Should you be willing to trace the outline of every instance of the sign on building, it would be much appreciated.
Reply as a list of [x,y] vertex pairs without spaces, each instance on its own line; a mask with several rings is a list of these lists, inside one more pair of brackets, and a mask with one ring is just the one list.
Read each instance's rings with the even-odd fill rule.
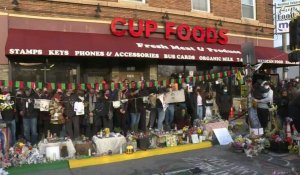
[[294,0],[296,1],[284,2],[276,4],[276,33],[280,34],[281,33],[288,33],[289,31],[289,24],[290,20],[298,14],[300,14],[300,0]]

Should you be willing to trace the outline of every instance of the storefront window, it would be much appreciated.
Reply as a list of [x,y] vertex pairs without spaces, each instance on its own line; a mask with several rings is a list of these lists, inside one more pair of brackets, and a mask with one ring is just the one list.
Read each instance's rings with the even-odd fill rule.
[[39,81],[43,82],[44,80],[44,74],[43,70],[44,68],[44,64],[42,63],[29,63],[13,62],[12,65],[12,79],[16,81]]
[[13,62],[12,65],[12,79],[15,81],[22,81],[26,82],[26,81],[47,82],[66,82],[64,83],[72,82],[76,82],[76,72],[77,64],[63,63],[47,63],[49,64],[41,63],[31,63]]
[[46,82],[64,82],[68,83],[69,82],[76,83],[77,73],[77,64],[67,63],[48,63],[48,65],[46,67]]

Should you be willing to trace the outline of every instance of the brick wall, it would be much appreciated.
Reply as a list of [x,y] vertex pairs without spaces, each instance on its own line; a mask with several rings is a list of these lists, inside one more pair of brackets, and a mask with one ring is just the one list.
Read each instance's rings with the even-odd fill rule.
[[0,63],[0,71],[1,69],[0,74],[0,80],[8,80],[9,76],[8,78],[9,75],[8,74],[8,69],[9,69],[8,65],[1,65]]
[[[266,35],[273,32],[273,28],[262,23],[272,24],[272,6],[268,5],[273,0],[256,0],[257,6],[257,21],[253,20],[248,23],[243,22],[241,19],[241,4],[240,0],[211,0],[211,13],[203,13],[191,12],[191,0],[148,0],[147,4],[139,3],[131,3],[127,1],[119,0],[119,3],[112,0],[100,1],[92,1],[95,3],[85,4],[80,4],[54,1],[44,1],[22,0],[19,5],[20,11],[8,10],[14,13],[42,16],[63,17],[85,19],[95,19],[96,12],[95,11],[97,2],[101,4],[102,11],[100,14],[101,18],[99,19],[110,21],[112,18],[121,16],[127,18],[131,18],[152,19],[157,21],[161,21],[161,18],[165,11],[169,12],[170,20],[173,22],[181,23],[185,22],[191,25],[212,26],[219,20],[223,21],[224,27],[229,29],[235,33],[250,35],[256,35],[255,31],[258,25],[264,26]],[[0,0],[0,4],[2,4],[10,9],[12,9],[11,1],[4,0]],[[83,0],[82,2],[92,2]],[[124,4],[128,5],[125,8]],[[270,35],[265,37],[271,37]]]

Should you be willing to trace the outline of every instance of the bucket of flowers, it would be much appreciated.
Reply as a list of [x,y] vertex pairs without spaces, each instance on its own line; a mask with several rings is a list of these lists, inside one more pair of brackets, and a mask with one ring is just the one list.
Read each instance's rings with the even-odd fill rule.
[[285,138],[277,134],[273,134],[270,139],[270,151],[277,153],[287,153],[289,152],[289,148],[288,150],[290,140],[289,138]]

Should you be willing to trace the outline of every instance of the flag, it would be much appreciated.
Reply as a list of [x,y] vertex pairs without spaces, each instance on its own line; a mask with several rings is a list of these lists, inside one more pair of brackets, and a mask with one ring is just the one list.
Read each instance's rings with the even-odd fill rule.
[[114,83],[114,89],[118,89],[119,87],[119,83]]
[[123,83],[118,84],[121,85],[118,87],[122,90],[124,86]]
[[114,90],[114,83],[112,81],[110,88],[112,90]]
[[24,82],[22,81],[20,81],[20,88],[23,89],[24,89]]
[[62,90],[66,90],[66,84],[65,83],[61,83],[61,88]]
[[156,79],[154,82],[154,86],[157,87],[158,87],[158,81]]
[[141,88],[141,82],[140,80],[137,84],[138,89]]
[[175,83],[174,79],[171,79],[171,84],[174,84]]
[[179,85],[180,84],[182,84],[182,79],[180,77],[178,80]]
[[43,88],[43,86],[42,82],[38,82],[38,88],[41,89]]
[[103,84],[101,82],[99,85],[99,90],[103,90]]
[[15,86],[16,88],[20,88],[20,81],[15,81]]
[[95,90],[100,90],[99,83],[96,83],[95,86]]
[[228,73],[228,77],[232,76],[231,75],[231,71],[229,69]]
[[4,86],[6,87],[10,86],[8,84],[8,80],[4,80]]
[[1,79],[0,82],[0,88],[3,84],[2,80]]
[[107,90],[109,90],[109,84],[107,83],[104,84],[104,89]]
[[187,77],[186,79],[186,83],[189,83],[189,78]]
[[62,91],[61,83],[57,83],[57,89],[61,89]]
[[166,84],[166,80],[163,80],[162,84],[163,83],[162,87],[163,85],[165,87],[167,83]]
[[87,89],[90,90],[91,88],[91,84],[89,83],[87,83]]
[[215,73],[211,74],[212,79],[215,79],[215,74],[213,74]]
[[150,81],[149,86],[152,87],[153,87],[153,81]]
[[150,85],[148,81],[146,83],[147,88],[148,87],[150,87]]
[[224,77],[227,77],[227,71],[224,71]]

